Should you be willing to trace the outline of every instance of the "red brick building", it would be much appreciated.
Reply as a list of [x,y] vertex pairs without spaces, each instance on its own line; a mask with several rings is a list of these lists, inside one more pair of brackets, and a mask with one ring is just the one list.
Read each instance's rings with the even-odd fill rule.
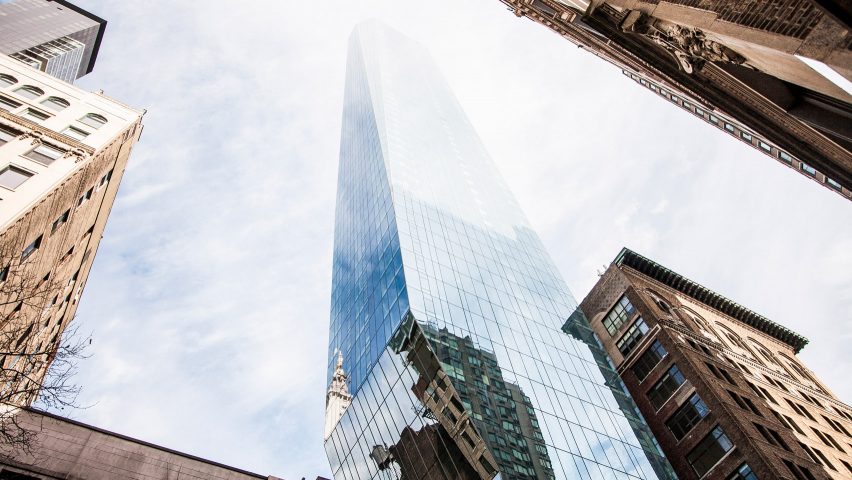
[[684,480],[847,479],[852,475],[852,408],[837,399],[795,355],[808,343],[804,337],[628,249],[623,249],[580,305],[679,477]]

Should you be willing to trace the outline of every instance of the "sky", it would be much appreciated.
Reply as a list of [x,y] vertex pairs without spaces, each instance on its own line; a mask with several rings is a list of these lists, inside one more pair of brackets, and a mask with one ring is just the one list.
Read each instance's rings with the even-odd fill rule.
[[531,21],[515,17],[499,0],[300,2],[291,1],[77,0],[77,4],[109,21],[95,70],[76,84],[146,110],[144,132],[131,157],[76,318],[82,332],[92,334],[91,357],[80,362],[81,409],[62,413],[93,425],[254,472],[290,479],[330,474],[322,443],[335,193],[347,39],[355,23],[376,17],[422,43],[431,53],[578,300],[583,298],[624,245],[806,336],[811,342],[799,356],[843,401],[852,402],[852,358],[847,351],[852,328],[852,204],[645,90],[616,69]]

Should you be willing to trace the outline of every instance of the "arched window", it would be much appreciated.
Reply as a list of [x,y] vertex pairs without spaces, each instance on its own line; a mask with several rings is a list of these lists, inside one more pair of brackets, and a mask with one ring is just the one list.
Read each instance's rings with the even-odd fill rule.
[[4,74],[0,74],[0,88],[4,88],[15,84],[19,81],[16,78],[10,75]]
[[34,99],[39,97],[45,94],[43,90],[37,87],[30,85],[25,85],[13,91],[17,94],[23,97],[30,99]]
[[783,367],[773,353],[768,350],[761,344],[753,338],[748,338],[753,347],[760,355],[764,359],[768,362],[767,366],[774,366],[783,371]]
[[42,105],[49,109],[56,111],[60,111],[70,106],[70,103],[66,100],[62,98],[52,96],[47,99],[41,102],[41,106]]
[[798,361],[782,353],[778,354],[785,360],[787,365],[795,374],[799,376],[799,379],[806,383],[811,384],[813,388],[825,393],[824,389],[820,385],[807,369],[800,365]]
[[724,335],[731,344],[736,348],[745,352],[751,357],[751,352],[745,343],[739,335],[725,325],[717,321],[716,325],[719,329]]
[[83,117],[79,119],[80,122],[97,130],[109,121],[104,117],[98,114],[93,113],[89,113]]
[[659,295],[657,293],[647,289],[647,292],[651,297],[659,308],[665,313],[670,315],[672,314],[672,310],[668,303]]

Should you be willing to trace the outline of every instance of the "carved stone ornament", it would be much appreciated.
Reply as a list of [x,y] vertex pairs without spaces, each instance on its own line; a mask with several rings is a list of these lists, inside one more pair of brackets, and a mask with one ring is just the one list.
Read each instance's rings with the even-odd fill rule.
[[78,163],[86,159],[86,152],[79,148],[66,151],[63,155],[63,159],[64,158],[76,157],[75,163]]
[[26,132],[17,137],[21,140],[25,140],[31,137],[31,145],[36,146],[40,146],[43,142],[43,134],[35,131]]
[[674,57],[681,69],[688,73],[700,70],[706,61],[741,65],[746,63],[746,58],[721,43],[707,39],[703,31],[658,19],[635,10],[629,13],[621,25],[621,30],[642,35],[664,48]]

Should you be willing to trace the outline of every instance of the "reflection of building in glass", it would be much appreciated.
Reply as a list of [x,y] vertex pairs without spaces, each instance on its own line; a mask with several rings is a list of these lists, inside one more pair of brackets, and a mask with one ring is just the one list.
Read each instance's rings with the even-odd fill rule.
[[[685,480],[806,478],[811,479],[848,479],[852,473],[852,456],[844,444],[852,437],[852,409],[833,395],[795,356],[808,342],[804,337],[628,249],[623,249],[580,305],[608,353],[679,477]],[[633,328],[638,324],[647,326],[643,329]]]
[[373,22],[355,28],[349,47],[338,182],[328,366],[328,384],[333,382],[340,351],[353,400],[332,429],[324,444],[336,479],[418,479],[515,478],[672,478],[671,471],[607,362],[601,362],[588,339],[559,330],[577,305],[428,54],[420,46],[396,32]]
[[485,439],[501,471],[511,473],[514,478],[554,478],[543,436],[531,401],[516,384],[504,380],[496,355],[473,345],[470,336],[462,338],[451,333],[445,328],[439,330],[426,326],[424,330],[437,354],[442,367],[458,391],[466,410],[470,412],[475,424]]
[[342,354],[338,351],[337,361],[333,377],[326,396],[326,408],[324,438],[328,438],[337,422],[351,403],[352,397],[349,393],[347,383],[347,377],[343,368],[343,359]]

